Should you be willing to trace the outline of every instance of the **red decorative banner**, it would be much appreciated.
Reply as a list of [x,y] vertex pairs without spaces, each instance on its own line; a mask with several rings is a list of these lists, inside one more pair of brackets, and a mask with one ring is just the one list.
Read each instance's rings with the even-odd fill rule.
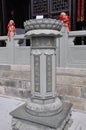
[[77,21],[78,23],[81,19],[81,0],[77,0]]
[[81,22],[84,21],[84,11],[85,1],[83,0],[81,0]]

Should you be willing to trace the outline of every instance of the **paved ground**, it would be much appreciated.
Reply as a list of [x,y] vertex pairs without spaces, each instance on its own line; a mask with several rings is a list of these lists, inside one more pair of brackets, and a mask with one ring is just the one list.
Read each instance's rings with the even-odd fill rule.
[[[9,111],[10,112],[20,105],[24,103],[24,101],[23,101],[9,97],[4,97],[0,96],[0,130],[12,130],[11,127],[11,116],[9,115]],[[68,129],[71,130],[86,130],[86,113],[84,112],[72,111],[72,116],[73,122],[70,128]]]

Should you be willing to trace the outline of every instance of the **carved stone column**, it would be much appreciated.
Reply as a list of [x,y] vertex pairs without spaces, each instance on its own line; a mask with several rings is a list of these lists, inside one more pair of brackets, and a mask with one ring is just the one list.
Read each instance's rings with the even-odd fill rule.
[[13,115],[13,120],[12,124],[13,130],[63,130],[65,127],[67,122],[70,120],[71,108],[72,105],[68,103],[62,103],[60,99],[58,98],[56,90],[56,69],[55,71],[56,65],[56,38],[62,37],[61,30],[63,27],[63,26],[59,21],[51,19],[41,19],[39,20],[30,20],[25,22],[24,24],[26,32],[25,37],[31,39],[31,97],[27,99],[27,103],[22,106],[11,112],[12,117]]

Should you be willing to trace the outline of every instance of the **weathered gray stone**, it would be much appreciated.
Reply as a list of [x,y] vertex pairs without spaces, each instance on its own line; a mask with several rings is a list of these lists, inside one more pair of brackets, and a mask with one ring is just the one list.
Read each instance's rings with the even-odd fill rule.
[[60,83],[65,84],[72,84],[77,86],[75,87],[81,86],[85,86],[86,84],[86,77],[84,75],[83,77],[80,75],[75,76],[77,75],[68,75],[60,74],[62,75],[57,75],[57,81],[60,85]]
[[30,91],[31,89],[31,83],[28,81],[23,81],[23,88]]
[[[71,110],[72,104],[68,103],[62,103],[62,101],[57,97],[56,92],[56,74],[55,70],[56,66],[56,38],[60,38],[63,34],[62,30],[63,25],[61,22],[54,19],[43,19],[37,20],[39,19],[35,19],[27,21],[24,23],[26,33],[24,38],[30,38],[31,40],[31,51],[30,55],[31,63],[31,96],[24,105],[21,106],[12,112],[11,113],[11,114],[13,118],[12,127],[13,130],[58,130],[62,130],[66,129],[67,130],[66,125],[70,119],[71,114]],[[11,74],[9,71],[7,76],[7,72],[3,73],[4,77],[10,76],[15,79],[20,80],[18,83],[20,88],[18,89],[19,93],[18,94],[22,96],[26,95],[25,90],[26,83],[25,79],[28,80],[30,75],[26,72],[19,71],[15,71]],[[66,41],[67,34],[66,32],[64,36],[65,38]],[[34,25],[40,25],[38,26],[34,27],[36,26]],[[28,27],[29,25],[29,29],[28,31]]]
[[16,97],[23,98],[27,98],[31,95],[29,90],[22,89],[18,88],[18,89],[11,87],[3,87],[1,90],[1,94],[3,94]]
[[29,73],[30,69],[30,65],[10,65],[11,71],[26,71],[24,72],[28,71]]
[[[29,66],[15,65],[6,65],[8,66],[4,65],[4,66],[1,65],[2,70],[0,72],[0,94],[3,94],[11,96],[25,98],[25,97],[27,98],[28,93],[30,90],[30,84],[29,80],[30,76],[30,71],[27,71],[31,69],[30,68]],[[19,93],[19,88],[21,88],[23,92],[23,94]]]
[[0,86],[11,87],[16,87],[17,85],[17,80],[11,79],[6,79],[2,78],[4,79],[0,79]]
[[38,99],[28,99],[27,103],[26,104],[26,108],[27,112],[28,112],[35,116],[49,116],[54,115],[61,112],[63,108],[62,105],[63,105],[59,98],[58,97],[56,98],[46,99],[42,100]]
[[18,89],[11,87],[5,87],[5,94],[10,96],[19,97],[19,93]]
[[4,95],[5,93],[5,88],[0,86],[0,94]]
[[8,81],[5,81],[5,86],[17,87],[15,86],[17,86],[17,82],[14,80],[15,81],[10,80],[6,80]]
[[82,87],[81,90],[81,97],[86,99],[86,87]]
[[[71,104],[69,103],[64,103],[63,106],[63,110],[58,114],[57,114],[50,116],[44,117],[34,116],[30,114],[25,111],[25,104],[21,106],[12,112],[9,114],[11,114],[13,118],[12,123],[13,130],[17,130],[15,129],[20,130],[64,130],[64,129],[66,125],[70,119],[71,113]],[[68,129],[67,127],[66,130]]]
[[11,66],[9,65],[0,65],[0,70],[8,70],[8,72],[11,68]]
[[68,68],[70,67],[66,68],[62,67],[58,67],[56,68],[57,72],[57,75],[68,75],[75,76],[86,77],[86,69],[84,68]]
[[5,78],[14,79],[18,79],[27,80],[31,78],[28,76],[30,76],[28,72],[26,72],[18,71],[20,72],[16,71],[4,71],[0,72],[0,78]]
[[77,98],[74,96],[66,96],[68,95],[62,96],[60,95],[62,100],[68,102],[69,102],[73,104],[73,109],[81,110],[82,111],[86,111],[86,99],[78,97]]
[[39,24],[35,24],[35,27],[36,29],[40,27],[40,25]]
[[57,85],[57,93],[60,95],[67,95],[72,96],[81,97],[81,88],[79,87],[68,86],[63,84],[64,85]]
[[[26,32],[31,30],[35,29],[35,25],[39,24],[38,25],[40,26],[36,26],[36,29],[48,29],[59,30],[60,31],[63,26],[63,22],[62,24],[58,19],[58,21],[54,19],[48,19],[48,21],[45,17],[45,19],[39,19],[29,20],[25,22],[24,23],[25,30]],[[33,23],[34,28],[30,28],[30,25],[31,27]],[[54,27],[53,25],[54,23]],[[33,21],[33,22],[32,23],[32,21]],[[29,27],[29,28],[28,29],[28,27]]]
[[[46,28],[51,28],[53,26],[51,24],[47,24]],[[55,27],[57,26],[55,25],[54,25]]]
[[[71,95],[71,98],[74,98],[75,95],[76,100],[76,104],[74,99],[74,101],[72,101],[70,99],[70,103],[71,101],[74,105],[74,108],[78,109],[83,110],[85,111],[86,109],[84,101],[86,98],[86,94],[85,90],[86,84],[86,69],[81,69],[81,68],[76,69],[72,68],[57,68],[56,73],[57,71],[57,89],[58,95],[63,95],[69,97],[69,100]],[[6,76],[3,76],[0,78],[0,94],[10,95],[15,97],[19,97],[23,98],[24,97],[23,95],[25,94],[20,94],[20,95],[17,93],[13,91],[18,91],[18,88],[21,88],[25,90],[26,89],[30,91],[31,90],[30,83],[27,78],[24,80],[17,78],[19,79],[15,79],[11,77],[13,76],[8,77],[10,76],[4,77]],[[10,71],[11,69],[11,73],[15,73],[12,71],[17,71],[17,73],[20,71],[24,72],[29,74],[29,78],[30,76],[30,66],[28,65],[1,65],[1,69],[0,74],[2,75],[3,71]],[[15,86],[16,90],[10,88]],[[6,88],[6,92],[5,90]],[[8,92],[7,90],[8,88]],[[80,91],[81,89],[81,93]],[[79,100],[80,98],[80,102]],[[78,104],[80,105],[77,105]]]
[[18,96],[24,98],[28,98],[31,94],[29,90],[22,89],[18,89]]

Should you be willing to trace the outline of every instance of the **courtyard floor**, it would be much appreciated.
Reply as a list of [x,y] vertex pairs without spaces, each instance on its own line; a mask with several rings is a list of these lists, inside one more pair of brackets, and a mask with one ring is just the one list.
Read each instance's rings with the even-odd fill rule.
[[[10,97],[2,96],[0,96],[0,130],[12,130],[11,125],[11,120],[12,118],[9,113],[20,105],[24,103],[26,103],[22,100]],[[71,126],[68,130],[86,130],[86,112],[81,112],[74,110],[72,110],[72,118],[73,122]]]

